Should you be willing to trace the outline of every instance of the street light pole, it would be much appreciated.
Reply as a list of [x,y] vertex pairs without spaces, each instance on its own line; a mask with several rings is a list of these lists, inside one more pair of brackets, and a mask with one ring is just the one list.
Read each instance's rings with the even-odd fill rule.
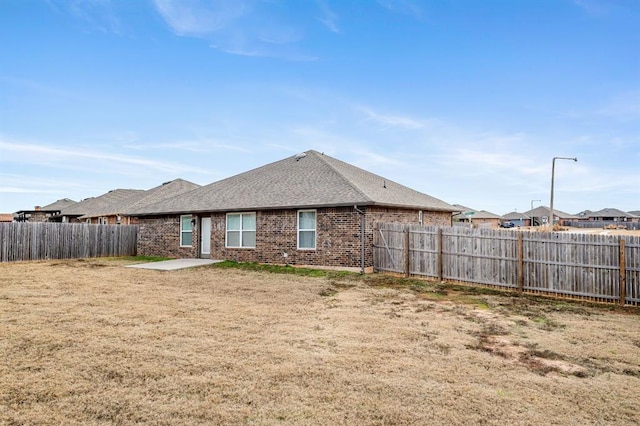
[[571,157],[554,157],[552,161],[552,171],[551,182],[550,205],[550,232],[554,231],[553,230],[554,214],[554,183],[555,165],[555,161],[558,159],[567,160],[571,160],[577,163],[577,157],[569,158]]
[[[533,203],[536,202],[541,202],[541,200],[531,200],[531,211],[533,211]],[[534,220],[535,216],[534,218],[533,216],[530,218],[531,220],[530,226],[534,226]]]

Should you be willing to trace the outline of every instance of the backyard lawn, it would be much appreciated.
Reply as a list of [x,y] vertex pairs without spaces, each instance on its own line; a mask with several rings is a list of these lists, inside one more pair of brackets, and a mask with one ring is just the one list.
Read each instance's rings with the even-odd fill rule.
[[640,423],[640,309],[599,306],[505,294],[376,275],[367,276],[320,273],[318,277],[230,268],[204,267],[170,272],[125,268],[130,259],[94,259],[0,264],[0,424],[324,424],[467,424],[574,425],[597,424],[636,425]]

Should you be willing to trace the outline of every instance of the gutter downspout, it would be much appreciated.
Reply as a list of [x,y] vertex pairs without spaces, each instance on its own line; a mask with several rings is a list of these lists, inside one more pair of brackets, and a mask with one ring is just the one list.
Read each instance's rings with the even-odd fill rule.
[[356,213],[360,214],[361,220],[361,228],[360,232],[361,242],[361,269],[360,273],[363,274],[365,273],[365,212],[359,209],[357,205],[354,205],[354,209]]

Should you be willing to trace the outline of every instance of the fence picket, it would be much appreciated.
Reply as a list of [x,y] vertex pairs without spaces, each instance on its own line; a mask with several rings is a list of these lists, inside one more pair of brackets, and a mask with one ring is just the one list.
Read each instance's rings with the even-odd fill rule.
[[[504,287],[527,293],[539,293],[640,306],[640,237],[630,236],[589,235],[564,233],[517,233],[507,230],[468,229],[461,227],[442,227],[394,224],[378,224],[374,245],[374,270],[404,273],[404,259],[410,259],[410,274],[445,280]],[[404,247],[404,232],[406,228],[409,233],[409,255],[405,258]],[[624,288],[621,281],[624,277]]]
[[136,255],[138,227],[133,225],[105,225],[54,223],[39,222],[35,223],[21,223],[0,223],[0,262],[96,257]]

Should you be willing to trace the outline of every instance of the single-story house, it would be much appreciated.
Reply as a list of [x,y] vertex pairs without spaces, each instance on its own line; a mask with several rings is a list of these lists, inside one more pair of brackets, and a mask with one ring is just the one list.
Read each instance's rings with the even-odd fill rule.
[[640,222],[640,216],[617,209],[613,208],[607,208],[597,211],[588,211],[588,213],[580,217],[583,220],[591,221],[624,222]]
[[19,222],[44,222],[49,221],[54,217],[60,214],[62,210],[76,204],[76,202],[68,198],[64,198],[45,206],[35,206],[33,210],[22,210],[15,213],[15,219]]
[[[91,223],[91,219],[80,220],[80,217],[109,211],[111,206],[116,205],[137,194],[144,192],[143,190],[127,189],[116,189],[96,197],[87,198],[68,207],[63,209],[56,215],[50,218],[50,221],[63,222],[86,222]],[[107,216],[98,216],[94,223],[105,224],[109,223]]]
[[200,187],[200,185],[181,179],[174,179],[151,189],[144,191],[136,191],[126,198],[115,200],[111,203],[97,203],[83,215],[78,218],[81,222],[99,224],[136,224],[136,218],[127,215],[123,212],[142,208],[147,205],[153,204]]
[[451,215],[457,208],[445,202],[316,151],[311,150],[231,177],[145,207],[127,212],[138,217],[139,226],[138,254],[188,258],[198,257],[262,263],[366,268],[373,267],[372,246],[376,222],[395,222],[451,226]]
[[515,211],[506,214],[501,217],[501,222],[509,222],[513,223],[517,227],[527,226],[531,226],[531,218],[524,213],[516,212]]
[[498,215],[484,210],[477,210],[458,204],[453,204],[453,206],[457,208],[460,213],[454,214],[453,219],[454,222],[459,222],[470,223],[473,225],[480,225],[495,228],[499,227],[502,218]]
[[[531,218],[532,226],[544,225],[549,224],[550,208],[545,206],[540,206],[530,210],[523,213]],[[568,213],[558,210],[554,208],[554,223],[561,225],[571,221],[575,221],[579,219],[578,216],[572,215]]]

